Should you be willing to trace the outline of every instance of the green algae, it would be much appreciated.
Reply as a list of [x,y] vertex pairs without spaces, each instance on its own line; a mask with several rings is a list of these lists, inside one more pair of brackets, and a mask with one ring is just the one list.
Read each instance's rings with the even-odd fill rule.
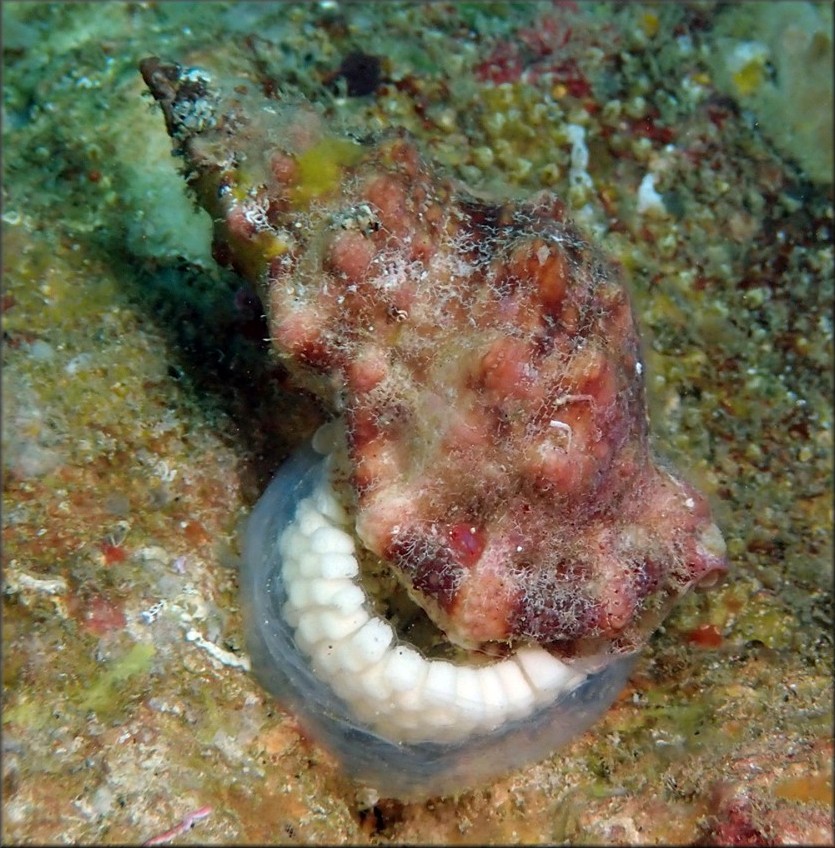
[[89,687],[82,690],[83,694],[76,704],[83,710],[91,710],[97,713],[100,718],[113,714],[119,709],[131,692],[123,685],[135,676],[147,673],[156,650],[153,644],[145,642],[137,642],[125,654],[111,664]]
[[54,720],[53,708],[49,701],[31,692],[30,694],[21,696],[17,702],[3,707],[3,724],[18,725],[29,731],[39,732],[47,729]]
[[132,687],[126,685],[131,679],[144,674],[149,670],[156,651],[151,643],[136,643],[99,673],[89,685],[81,681],[80,669],[76,667],[74,678],[65,688],[47,693],[38,693],[23,687],[14,702],[5,706],[3,712],[3,724],[17,725],[29,731],[43,731],[55,724],[57,716],[63,714],[66,709],[75,710],[85,713],[93,710],[101,720],[111,718],[118,714],[133,693]]
[[798,635],[794,616],[773,598],[764,602],[748,604],[740,613],[734,624],[733,633],[736,638],[746,642],[756,642],[774,650],[787,650],[798,645]]
[[350,140],[338,138],[325,138],[297,157],[298,181],[293,191],[293,199],[301,207],[306,207],[314,200],[335,191],[343,177],[343,169],[356,164],[361,158],[364,152],[362,146]]

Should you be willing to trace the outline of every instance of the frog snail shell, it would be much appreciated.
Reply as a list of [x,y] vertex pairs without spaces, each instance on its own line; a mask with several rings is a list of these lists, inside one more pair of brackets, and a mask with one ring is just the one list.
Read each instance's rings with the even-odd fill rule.
[[[295,99],[267,100],[247,81],[221,86],[204,73],[151,58],[141,62],[142,75],[159,104],[193,192],[214,219],[214,255],[259,286],[274,348],[298,380],[319,393],[340,414],[343,437],[331,441],[333,460],[294,460],[278,478],[292,496],[271,487],[258,507],[249,537],[244,589],[257,674],[302,713],[350,764],[366,760],[371,738],[414,756],[418,776],[448,748],[459,761],[499,737],[522,757],[493,758],[500,768],[546,753],[563,731],[539,739],[532,728],[579,727],[612,697],[630,662],[681,595],[697,584],[710,585],[726,571],[725,548],[705,497],[663,465],[650,449],[640,342],[629,300],[618,272],[569,220],[563,202],[546,192],[520,202],[484,202],[425,162],[406,134],[392,131],[363,141],[333,131],[315,106]],[[421,655],[404,643],[379,607],[359,564],[366,551],[408,595],[469,663]],[[314,703],[327,717],[309,714]]]

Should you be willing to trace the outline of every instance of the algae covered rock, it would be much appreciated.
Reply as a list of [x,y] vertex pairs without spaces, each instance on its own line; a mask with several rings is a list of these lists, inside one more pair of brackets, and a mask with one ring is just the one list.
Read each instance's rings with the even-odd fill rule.
[[796,160],[813,182],[831,183],[833,170],[833,81],[832,7],[826,4],[786,2],[731,4],[717,22],[717,40],[710,60],[718,87],[737,100],[742,107],[751,111],[762,130],[784,154]]

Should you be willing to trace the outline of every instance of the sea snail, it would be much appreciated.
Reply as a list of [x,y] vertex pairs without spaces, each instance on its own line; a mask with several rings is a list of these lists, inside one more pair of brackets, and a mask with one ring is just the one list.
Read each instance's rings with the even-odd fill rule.
[[206,72],[148,58],[140,64],[143,77],[161,107],[192,191],[214,220],[214,256],[259,286],[274,349],[298,380],[331,403],[338,417],[282,469],[253,512],[246,540],[241,594],[255,673],[339,758],[356,779],[401,798],[455,791],[551,751],[596,719],[621,689],[637,652],[684,591],[714,583],[727,570],[724,543],[704,497],[660,462],[650,449],[639,339],[628,297],[618,274],[572,224],[560,199],[544,192],[522,202],[486,202],[429,166],[402,131],[361,140],[329,130],[321,109],[296,98],[265,99],[249,80],[217,85]]

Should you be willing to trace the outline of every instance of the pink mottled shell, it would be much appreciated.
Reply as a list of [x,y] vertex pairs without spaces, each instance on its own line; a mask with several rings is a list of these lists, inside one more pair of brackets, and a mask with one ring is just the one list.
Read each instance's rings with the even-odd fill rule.
[[182,153],[197,197],[215,219],[215,255],[258,283],[266,307],[275,349],[301,379],[328,397],[345,417],[356,502],[356,532],[365,545],[388,562],[414,597],[452,641],[467,646],[534,641],[563,656],[629,652],[642,645],[678,597],[695,584],[710,582],[726,570],[723,542],[704,497],[656,460],[649,447],[643,370],[634,318],[621,278],[572,224],[561,201],[547,192],[518,203],[483,202],[427,165],[410,139],[396,132],[363,144],[335,136],[307,104],[265,103],[239,86],[230,96],[210,88],[206,78],[148,59],[142,69]]

